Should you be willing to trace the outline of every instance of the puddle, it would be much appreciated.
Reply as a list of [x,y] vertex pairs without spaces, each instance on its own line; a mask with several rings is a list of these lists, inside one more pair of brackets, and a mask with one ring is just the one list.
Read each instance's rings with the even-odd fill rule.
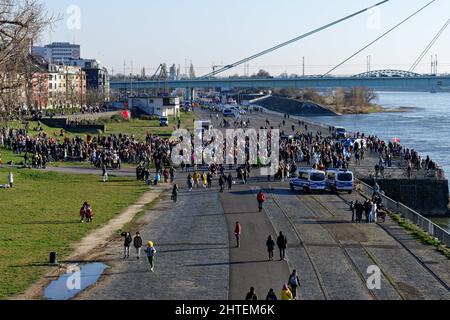
[[61,275],[59,279],[52,282],[44,291],[44,298],[48,300],[67,300],[71,299],[91,285],[95,284],[106,269],[111,267],[101,263],[91,263],[87,264],[70,266],[66,274]]

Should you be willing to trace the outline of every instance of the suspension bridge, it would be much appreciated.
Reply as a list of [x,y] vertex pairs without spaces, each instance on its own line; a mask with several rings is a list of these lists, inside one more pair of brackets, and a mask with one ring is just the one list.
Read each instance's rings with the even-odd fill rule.
[[437,0],[432,0],[412,13],[395,25],[368,43],[321,76],[313,76],[293,78],[218,78],[217,75],[235,68],[294,43],[369,11],[374,8],[379,7],[391,1],[385,0],[358,11],[294,38],[235,62],[224,66],[214,66],[212,72],[195,79],[183,80],[170,80],[159,78],[153,78],[148,81],[133,81],[131,75],[129,81],[111,81],[111,89],[118,91],[129,93],[151,90],[166,90],[180,88],[185,88],[191,95],[195,89],[208,89],[267,88],[315,88],[321,90],[331,89],[340,87],[347,88],[364,87],[379,91],[401,91],[450,92],[450,75],[438,75],[436,68],[432,74],[424,75],[414,73],[415,69],[443,33],[450,23],[449,18],[443,26],[414,62],[408,71],[398,70],[382,70],[370,71],[354,76],[331,76],[333,72],[362,52],[390,34],[433,4]]

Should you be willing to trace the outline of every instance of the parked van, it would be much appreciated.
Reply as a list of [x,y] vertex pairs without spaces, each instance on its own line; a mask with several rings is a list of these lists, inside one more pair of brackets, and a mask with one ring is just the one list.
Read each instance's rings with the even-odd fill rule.
[[341,127],[336,127],[335,130],[335,138],[339,139],[340,138],[347,138],[347,132],[345,128]]
[[163,127],[165,126],[166,127],[170,126],[169,125],[169,119],[166,117],[161,117],[160,120],[160,126]]
[[297,178],[291,179],[290,182],[290,187],[291,191],[300,190],[305,192],[316,191],[324,191],[326,188],[326,172],[322,171],[310,169],[299,169],[298,172]]
[[331,191],[335,192],[344,191],[350,193],[352,193],[354,189],[354,176],[353,172],[347,170],[337,169],[331,169],[326,172],[327,177],[326,182],[327,188]]

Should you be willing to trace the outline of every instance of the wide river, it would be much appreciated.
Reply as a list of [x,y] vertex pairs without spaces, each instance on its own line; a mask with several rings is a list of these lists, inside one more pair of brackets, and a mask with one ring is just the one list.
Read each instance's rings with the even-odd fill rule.
[[[382,113],[363,115],[348,115],[337,117],[324,117],[316,118],[315,121],[323,123],[327,125],[342,126],[353,132],[363,132],[367,135],[375,135],[387,141],[396,138],[401,138],[401,144],[406,147],[416,149],[424,158],[428,155],[441,166],[445,170],[447,178],[450,178],[450,93],[411,93],[379,92],[379,97],[378,104],[388,108],[410,107],[415,109],[409,112],[395,113]],[[450,219],[437,219],[436,222],[450,230]]]

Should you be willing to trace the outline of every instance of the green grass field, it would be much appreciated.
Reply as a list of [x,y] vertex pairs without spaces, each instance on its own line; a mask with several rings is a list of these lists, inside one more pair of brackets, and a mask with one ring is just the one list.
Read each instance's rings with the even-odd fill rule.
[[[129,135],[133,135],[140,139],[145,139],[146,135],[148,131],[156,135],[171,135],[173,131],[173,127],[177,125],[177,121],[174,120],[173,117],[169,117],[169,127],[160,127],[158,120],[149,121],[136,119],[132,120],[129,122],[114,123],[110,123],[106,124],[106,129],[105,134],[117,134],[121,133]],[[182,113],[181,116],[181,127],[186,129],[193,130],[194,128],[194,116],[191,112],[186,114]]]
[[18,155],[11,151],[6,149],[0,148],[0,160],[1,158],[4,164],[5,164],[9,162],[10,161],[12,161],[16,164],[24,161],[23,155]]
[[[136,201],[143,192],[147,190],[146,186],[130,178],[111,177],[110,182],[104,184],[100,182],[100,177],[91,175],[70,175],[48,172],[42,172],[31,170],[13,170],[15,178],[15,189],[0,189],[0,299],[6,299],[15,294],[22,292],[34,282],[43,276],[48,269],[47,264],[50,251],[57,251],[61,260],[71,252],[71,245],[80,240],[94,229],[102,225],[121,212],[125,208]],[[79,220],[79,210],[84,201],[89,201],[94,210],[95,215],[93,224],[81,224]],[[0,170],[0,184],[6,184],[7,180],[8,169],[4,168]]]
[[[155,135],[162,134],[171,134],[173,130],[173,127],[177,125],[177,121],[173,117],[169,117],[169,127],[159,127],[159,120],[146,120],[134,119],[127,121],[116,123],[106,123],[106,131],[103,133],[107,135],[112,134],[118,134],[120,133],[130,135],[134,134],[137,138],[144,139],[148,131]],[[194,127],[194,113],[181,113],[181,126],[192,131]],[[60,128],[53,127],[49,127],[41,123],[41,127],[48,135],[59,139]],[[38,125],[37,121],[29,121],[29,134],[33,136],[37,135],[37,131],[33,131]],[[23,122],[19,121],[12,121],[8,122],[10,128],[20,129],[24,128]],[[77,133],[66,131],[66,137],[72,138],[76,136],[82,136],[86,137],[86,133]],[[1,128],[4,125],[0,125]]]

